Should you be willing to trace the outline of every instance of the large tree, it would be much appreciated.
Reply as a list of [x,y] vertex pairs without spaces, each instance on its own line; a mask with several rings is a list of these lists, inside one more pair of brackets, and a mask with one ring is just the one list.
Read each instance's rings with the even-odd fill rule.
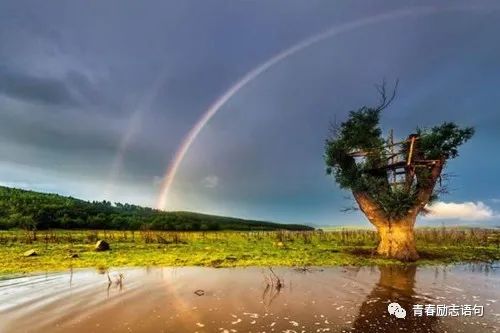
[[386,94],[385,84],[379,87],[381,98],[379,105],[372,107],[365,106],[350,112],[347,120],[339,124],[334,124],[332,134],[326,141],[325,150],[325,160],[327,167],[327,173],[333,175],[340,187],[351,191],[359,208],[378,231],[380,241],[377,251],[382,256],[408,261],[418,260],[414,236],[414,226],[418,215],[427,212],[426,205],[436,199],[440,193],[441,174],[448,160],[458,157],[458,147],[473,136],[475,130],[470,127],[461,128],[451,121],[431,128],[420,128],[397,144],[392,144],[382,137],[383,133],[379,123],[381,112],[389,106],[395,95],[395,89],[389,99]]

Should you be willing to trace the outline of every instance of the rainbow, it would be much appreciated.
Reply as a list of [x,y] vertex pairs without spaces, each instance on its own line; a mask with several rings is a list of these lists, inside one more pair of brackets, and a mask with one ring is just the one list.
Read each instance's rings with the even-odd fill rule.
[[[164,209],[170,189],[180,166],[184,158],[194,141],[205,126],[227,101],[246,85],[275,65],[298,52],[324,40],[346,32],[388,20],[412,16],[420,16],[447,11],[460,11],[493,9],[498,10],[500,7],[484,6],[437,7],[427,6],[394,11],[357,20],[333,27],[321,33],[308,38],[278,53],[246,74],[222,95],[218,97],[186,135],[163,176],[156,204],[156,209]],[[105,192],[110,192],[121,167],[128,147],[133,137],[140,127],[144,114],[157,94],[160,87],[166,76],[166,68],[160,74],[149,93],[144,98],[140,106],[131,115],[128,128],[121,140],[108,178],[108,183],[105,187]]]
[[123,164],[127,150],[134,137],[140,130],[142,125],[142,121],[146,113],[150,108],[168,74],[167,68],[165,66],[160,72],[158,76],[155,80],[152,85],[141,98],[138,105],[130,115],[127,128],[124,134],[121,138],[111,166],[111,168],[107,178],[107,181],[103,188],[103,197],[107,198],[111,197],[114,190],[114,186]]
[[168,167],[161,183],[160,190],[156,205],[156,209],[164,209],[170,189],[179,168],[185,156],[193,143],[201,131],[206,125],[228,100],[247,84],[265,72],[278,63],[298,52],[326,39],[359,28],[387,20],[409,16],[429,14],[437,11],[436,7],[421,7],[417,8],[396,11],[361,19],[331,28],[317,35],[308,38],[282,51],[258,66],[246,74],[212,104],[188,133],[178,149],[172,161]]

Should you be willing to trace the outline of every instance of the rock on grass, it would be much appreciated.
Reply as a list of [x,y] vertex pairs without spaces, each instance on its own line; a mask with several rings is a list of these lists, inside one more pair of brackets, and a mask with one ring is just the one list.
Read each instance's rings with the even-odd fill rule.
[[31,249],[23,253],[23,256],[27,257],[36,256],[39,254],[33,249]]
[[97,241],[94,249],[96,250],[94,251],[105,251],[110,250],[110,244],[103,240],[98,240],[100,241]]

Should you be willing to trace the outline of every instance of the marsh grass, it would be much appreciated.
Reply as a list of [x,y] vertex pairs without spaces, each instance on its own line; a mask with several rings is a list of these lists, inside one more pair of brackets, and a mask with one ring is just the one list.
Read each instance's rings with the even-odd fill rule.
[[[60,230],[49,230],[37,231],[36,236],[21,230],[0,231],[0,274],[20,274],[33,272],[63,270],[84,267],[160,266],[205,266],[220,267],[243,266],[289,266],[298,267],[344,265],[370,265],[390,263],[394,261],[377,257],[374,250],[378,242],[377,234],[371,230],[346,229],[331,231],[255,231],[245,232],[223,231],[189,232],[161,231],[142,230],[136,231],[82,230],[78,231]],[[420,264],[448,263],[467,261],[487,261],[500,260],[500,230],[488,229],[454,228],[424,228],[416,230],[417,247],[421,256]],[[94,243],[101,238],[110,243],[112,251],[98,252],[93,251]],[[35,257],[22,257],[23,252],[34,248],[39,255]]]

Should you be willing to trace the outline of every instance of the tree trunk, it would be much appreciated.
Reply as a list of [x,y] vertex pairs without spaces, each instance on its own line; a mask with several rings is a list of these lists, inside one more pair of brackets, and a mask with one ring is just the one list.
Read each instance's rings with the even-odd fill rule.
[[380,242],[377,249],[378,254],[389,258],[393,258],[405,261],[416,261],[419,257],[416,249],[414,233],[414,218],[408,216],[406,219],[398,221],[393,221],[382,223],[377,223],[377,228],[380,239]]
[[388,219],[370,197],[366,193],[358,192],[353,192],[355,198],[360,208],[369,220],[377,229],[380,238],[380,242],[377,249],[377,253],[388,258],[398,259],[404,261],[416,261],[419,257],[416,248],[414,234],[414,225],[416,220],[417,210],[409,210],[407,216],[401,219],[395,220]]

